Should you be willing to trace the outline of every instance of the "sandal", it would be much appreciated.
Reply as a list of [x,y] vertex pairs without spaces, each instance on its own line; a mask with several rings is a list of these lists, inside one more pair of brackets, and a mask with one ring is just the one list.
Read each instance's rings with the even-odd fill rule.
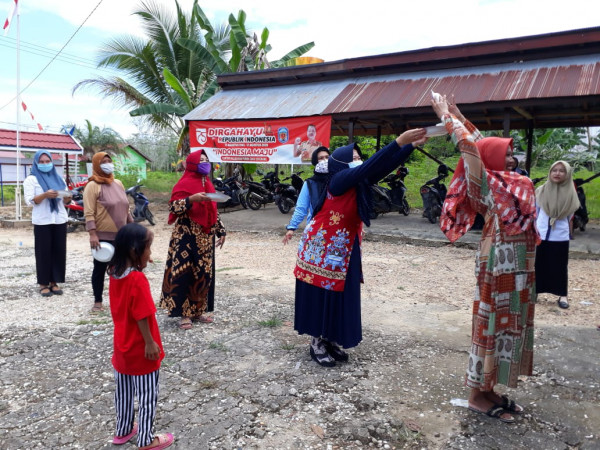
[[524,408],[520,405],[516,404],[515,400],[510,400],[507,395],[501,395],[502,401],[503,402],[495,404],[495,406],[503,408],[506,412],[508,412],[512,414],[523,414],[524,410]]
[[569,304],[567,298],[568,297],[559,297],[558,301],[557,302],[558,306],[563,309],[567,309],[569,308]]
[[508,413],[502,407],[495,405],[491,407],[486,411],[482,411],[474,408],[475,407],[468,406],[468,409],[474,412],[485,415],[489,417],[497,419],[505,423],[514,423],[515,421],[514,417],[510,416],[510,419],[502,416],[502,415]]
[[328,341],[323,340],[323,343],[327,352],[335,361],[340,362],[346,362],[350,359],[348,353],[343,350],[338,345]]
[[195,316],[192,320],[193,322],[208,323],[212,323],[214,322],[214,318],[210,316],[207,316],[202,315],[198,316]]
[[[50,297],[53,295],[54,295],[50,287],[46,286],[39,288],[39,290],[40,294],[44,297]],[[42,292],[46,290],[48,292]]]
[[164,449],[170,446],[174,442],[174,438],[173,434],[169,433],[165,433],[163,434],[159,434],[155,436],[155,440],[159,440],[158,441],[157,445],[151,445],[155,443],[153,442],[149,446],[139,447],[139,450],[148,450],[152,449],[159,450]]
[[94,305],[91,310],[90,313],[95,314],[101,313],[105,311],[104,307],[102,306],[98,306]]
[[63,290],[59,288],[59,286],[55,284],[50,286],[50,289],[53,295],[61,295],[63,294]]
[[134,423],[133,427],[130,433],[124,436],[114,436],[112,443],[114,445],[122,445],[126,443],[137,434],[138,428],[138,424]]
[[192,322],[190,318],[181,318],[179,322],[178,327],[183,330],[188,330],[192,328]]

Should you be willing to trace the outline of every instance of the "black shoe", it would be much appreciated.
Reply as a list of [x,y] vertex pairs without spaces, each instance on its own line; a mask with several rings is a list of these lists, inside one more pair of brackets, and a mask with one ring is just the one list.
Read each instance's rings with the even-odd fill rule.
[[322,345],[318,345],[318,350],[322,350],[322,352],[316,353],[311,344],[310,349],[310,354],[313,360],[323,367],[334,367],[336,364],[334,359],[330,356]]
[[343,350],[336,344],[334,344],[328,341],[323,341],[325,348],[330,356],[334,358],[337,362],[346,362],[350,359],[348,353]]

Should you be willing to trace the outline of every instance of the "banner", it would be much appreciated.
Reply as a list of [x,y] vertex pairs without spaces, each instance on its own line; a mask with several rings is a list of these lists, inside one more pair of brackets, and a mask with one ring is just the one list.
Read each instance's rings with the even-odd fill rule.
[[331,127],[331,116],[315,116],[295,118],[245,121],[189,121],[191,151],[205,150],[211,162],[238,163],[279,164],[310,164],[312,153],[317,147],[324,146],[329,147]]

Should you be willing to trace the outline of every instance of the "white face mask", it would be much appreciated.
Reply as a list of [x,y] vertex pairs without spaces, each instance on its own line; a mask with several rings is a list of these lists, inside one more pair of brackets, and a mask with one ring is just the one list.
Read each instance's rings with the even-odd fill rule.
[[114,171],[114,164],[112,163],[102,163],[104,164],[100,164],[100,167],[103,172],[108,175],[112,174]]
[[328,161],[326,160],[322,160],[324,161],[319,161],[315,167],[315,172],[317,173],[321,173],[325,174],[328,173]]
[[349,168],[354,168],[359,166],[362,165],[363,161],[361,160],[355,160],[357,161],[353,161],[349,163],[348,162]]

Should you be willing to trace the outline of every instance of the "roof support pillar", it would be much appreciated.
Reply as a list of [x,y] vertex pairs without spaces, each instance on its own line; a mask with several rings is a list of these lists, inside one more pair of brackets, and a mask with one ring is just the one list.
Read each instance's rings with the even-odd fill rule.
[[529,174],[531,171],[532,153],[533,141],[533,137],[534,129],[533,122],[531,119],[528,123],[528,128],[526,133],[527,145],[526,160],[526,164],[525,168]]
[[350,119],[348,125],[348,142],[351,143],[354,141],[354,120]]
[[503,126],[503,137],[509,137],[510,135],[510,113],[509,109],[505,109],[504,113]]

